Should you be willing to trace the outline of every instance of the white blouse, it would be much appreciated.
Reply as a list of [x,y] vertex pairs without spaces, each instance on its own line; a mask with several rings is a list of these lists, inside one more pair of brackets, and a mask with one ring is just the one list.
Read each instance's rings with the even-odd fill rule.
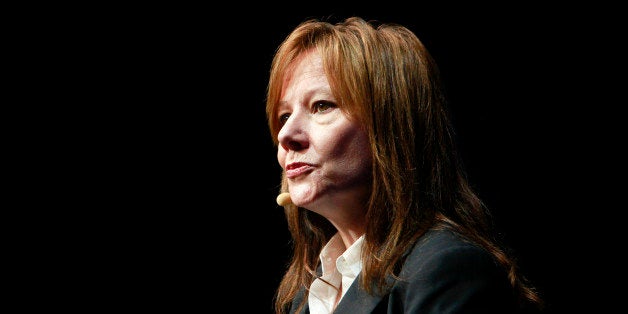
[[[339,300],[342,298],[360,272],[362,268],[361,254],[364,235],[357,239],[350,247],[346,249],[342,240],[337,233],[329,241],[321,251],[320,256],[323,274],[321,277],[314,280],[310,287],[308,300],[310,313],[315,314],[327,314],[332,313],[335,308],[339,289],[341,292]],[[323,280],[328,282],[327,284]]]

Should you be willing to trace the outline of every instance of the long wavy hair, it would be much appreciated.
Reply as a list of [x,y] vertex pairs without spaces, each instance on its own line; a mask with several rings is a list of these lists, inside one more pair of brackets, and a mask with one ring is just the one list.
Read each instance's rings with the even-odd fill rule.
[[[514,259],[496,238],[490,213],[469,184],[456,149],[454,132],[450,118],[437,64],[417,36],[406,27],[392,23],[385,24],[356,17],[351,17],[336,23],[313,19],[302,22],[287,37],[278,48],[272,62],[267,92],[266,112],[271,136],[277,146],[280,127],[277,115],[277,106],[281,96],[282,84],[291,64],[300,55],[312,49],[320,54],[329,83],[340,108],[358,120],[364,127],[369,137],[373,163],[372,168],[371,194],[367,204],[365,238],[362,258],[363,262],[360,284],[370,293],[386,292],[388,277],[396,278],[404,260],[404,255],[428,229],[438,227],[449,228],[489,251],[504,269],[521,300],[540,306],[543,302],[535,290],[520,273]],[[293,255],[275,295],[275,308],[278,313],[286,313],[300,288],[308,288],[316,276],[320,251],[335,231],[329,222],[318,214],[291,204],[284,207],[288,227],[292,237]],[[281,191],[287,191],[287,180],[282,176]]]

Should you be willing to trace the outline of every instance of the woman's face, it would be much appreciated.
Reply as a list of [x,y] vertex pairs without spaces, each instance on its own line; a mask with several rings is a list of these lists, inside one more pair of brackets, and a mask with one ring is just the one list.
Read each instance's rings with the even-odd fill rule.
[[291,199],[294,204],[317,212],[328,217],[330,213],[324,213],[329,208],[363,206],[368,196],[371,173],[371,153],[367,134],[359,125],[357,119],[352,119],[338,108],[336,100],[333,96],[322,66],[322,61],[318,52],[310,51],[296,60],[283,83],[283,88],[277,113],[282,125],[278,135],[278,160],[281,166],[286,172]]

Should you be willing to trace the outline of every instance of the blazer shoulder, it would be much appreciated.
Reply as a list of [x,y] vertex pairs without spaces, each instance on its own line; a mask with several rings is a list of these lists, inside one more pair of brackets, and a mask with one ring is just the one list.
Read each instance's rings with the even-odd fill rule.
[[402,275],[411,276],[416,273],[428,273],[438,274],[444,272],[453,272],[463,276],[466,272],[470,275],[489,275],[499,277],[503,271],[491,253],[479,245],[467,240],[453,231],[445,229],[437,229],[429,231],[421,237],[410,251],[402,268]]
[[402,304],[403,312],[419,312],[432,313],[444,311],[450,313],[514,313],[516,306],[513,290],[508,280],[507,272],[496,260],[490,252],[478,245],[466,240],[452,231],[446,230],[432,230],[422,236],[411,250],[403,265],[397,281],[394,283],[390,298],[391,304]]

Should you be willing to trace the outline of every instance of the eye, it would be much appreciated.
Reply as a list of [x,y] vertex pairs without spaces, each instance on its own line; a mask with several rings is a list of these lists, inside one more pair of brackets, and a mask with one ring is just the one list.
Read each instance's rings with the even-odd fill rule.
[[282,126],[285,124],[290,116],[290,114],[288,113],[284,113],[279,116],[279,125]]
[[313,111],[316,113],[322,113],[336,107],[338,107],[333,103],[325,101],[319,101],[313,104]]

